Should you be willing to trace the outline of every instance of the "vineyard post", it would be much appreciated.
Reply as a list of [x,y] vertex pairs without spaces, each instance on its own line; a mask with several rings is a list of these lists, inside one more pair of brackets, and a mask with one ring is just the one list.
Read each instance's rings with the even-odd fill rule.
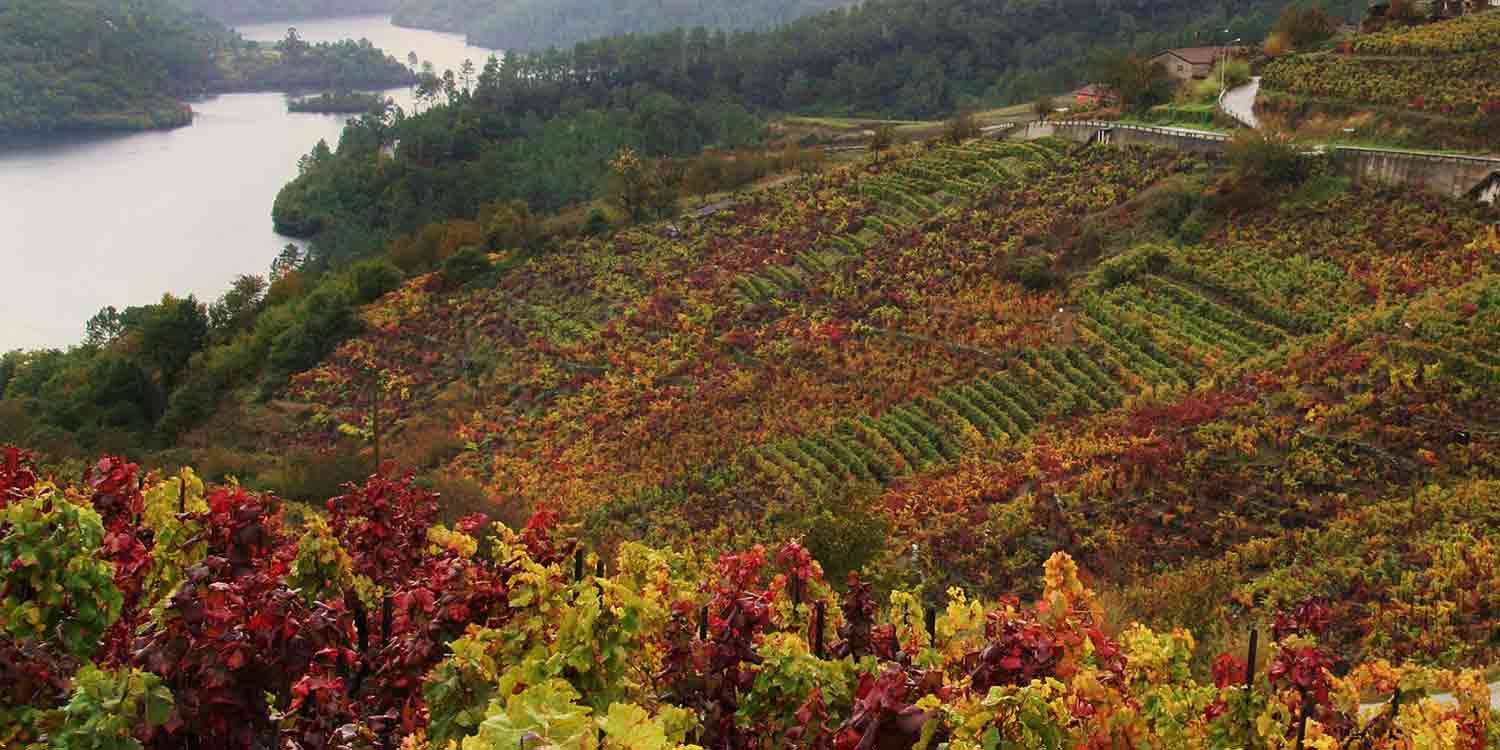
[[791,595],[793,606],[792,615],[794,622],[797,617],[797,611],[801,603],[801,578],[794,572],[791,576],[790,585]]
[[601,554],[596,557],[595,576],[597,578],[604,578],[606,574],[606,566],[603,554]]
[[817,658],[822,659],[824,655],[824,632],[826,612],[826,604],[822,600],[815,603],[814,616],[814,654]]
[[380,433],[380,421],[379,417],[381,388],[380,388],[378,372],[372,375],[371,418],[373,450],[375,473],[379,473],[381,462]]
[[187,483],[186,477],[182,477],[180,480],[180,487],[178,507],[178,514],[185,514],[185,507]]
[[1314,706],[1312,694],[1305,689],[1302,690],[1303,698],[1303,704],[1299,721],[1296,745],[1296,750],[1303,750],[1305,738],[1307,720],[1311,711]]
[[1248,748],[1252,743],[1253,731],[1253,703],[1254,679],[1258,638],[1258,628],[1251,627],[1246,672],[1245,690],[1246,694],[1246,744]]
[[936,620],[937,612],[935,608],[928,607],[925,611],[925,627],[930,638],[933,647],[936,647]]
[[362,657],[367,656],[369,647],[369,632],[367,611],[361,601],[355,596],[353,604],[353,615],[357,638],[358,651]]
[[392,621],[392,598],[388,592],[383,596],[382,603],[382,642],[389,642],[391,637]]
[[584,563],[585,553],[581,544],[575,551],[574,564],[574,579],[575,583],[579,582],[583,579]]
[[707,640],[708,634],[709,612],[709,607],[705,604],[700,611],[699,633],[699,641]]

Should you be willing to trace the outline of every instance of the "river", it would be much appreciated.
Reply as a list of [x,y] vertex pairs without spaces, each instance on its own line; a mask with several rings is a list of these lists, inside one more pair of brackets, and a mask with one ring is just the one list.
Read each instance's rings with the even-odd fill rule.
[[[123,307],[156,302],[164,292],[195,295],[206,303],[218,297],[239,273],[264,274],[275,255],[289,240],[271,231],[270,209],[277,190],[296,174],[296,162],[321,138],[335,146],[345,116],[287,112],[282,93],[216,95],[193,102],[194,124],[176,130],[67,138],[0,152],[0,270],[0,352],[18,348],[65,347],[81,341],[86,320],[105,305]],[[290,25],[308,42],[364,38],[403,61],[410,51],[442,70],[457,67],[467,58],[480,69],[492,51],[468,46],[462,36],[393,26],[385,15],[248,24],[237,28],[248,40],[281,39]],[[410,111],[410,90],[393,89],[385,93]]]

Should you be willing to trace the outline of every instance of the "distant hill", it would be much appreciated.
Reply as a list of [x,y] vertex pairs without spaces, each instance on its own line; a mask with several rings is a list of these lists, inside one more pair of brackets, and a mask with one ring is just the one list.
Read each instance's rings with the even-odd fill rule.
[[598,0],[401,0],[393,15],[398,24],[466,33],[473,42],[493,48],[519,50],[539,50],[552,46],[567,47],[584,40],[627,34],[651,34],[679,28],[701,27],[728,31],[769,29],[821,11],[854,4],[848,0],[693,0],[617,0],[609,3]]
[[187,9],[201,13],[225,23],[282,20],[389,12],[396,6],[395,0],[175,0],[177,4]]
[[63,130],[132,130],[187,124],[192,115],[177,97],[205,91],[262,90],[320,86],[350,87],[399,85],[412,79],[412,71],[367,43],[308,44],[294,38],[271,45],[245,41],[212,18],[183,10],[162,0],[126,0],[117,4],[89,0],[15,0],[0,7],[0,137]]

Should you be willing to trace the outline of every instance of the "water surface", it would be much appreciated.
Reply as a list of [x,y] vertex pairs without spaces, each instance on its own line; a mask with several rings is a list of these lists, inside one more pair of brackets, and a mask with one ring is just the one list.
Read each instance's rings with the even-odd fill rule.
[[[277,190],[296,174],[296,161],[321,138],[336,146],[344,116],[286,112],[281,93],[224,94],[193,102],[195,123],[176,130],[70,138],[0,151],[0,335],[0,352],[16,348],[65,347],[81,340],[85,321],[104,305],[124,306],[154,303],[165,291],[212,301],[241,273],[264,274],[275,255],[289,240],[271,231],[270,209]],[[467,57],[480,69],[490,51],[467,46],[461,36],[395,27],[383,15],[246,25],[239,29],[247,39],[280,39],[291,25],[309,42],[365,37],[402,61],[411,50],[440,69],[457,67]],[[411,92],[403,88],[385,92],[409,109]]]

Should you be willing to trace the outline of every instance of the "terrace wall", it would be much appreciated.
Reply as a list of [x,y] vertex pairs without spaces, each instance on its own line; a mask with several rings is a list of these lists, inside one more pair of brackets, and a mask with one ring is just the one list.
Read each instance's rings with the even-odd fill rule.
[[[1330,149],[1335,168],[1342,174],[1358,181],[1374,181],[1411,186],[1434,191],[1450,197],[1463,197],[1500,169],[1500,158],[1419,153],[1396,150],[1338,146]],[[1095,142],[1118,145],[1148,145],[1201,153],[1216,153],[1222,151],[1229,136],[1217,133],[1099,121],[1029,122],[1024,129],[1017,128],[1012,137],[1029,140],[1051,136],[1059,137],[1082,143]]]
[[1375,181],[1416,186],[1452,197],[1463,197],[1493,173],[1500,170],[1500,159],[1452,155],[1425,154],[1354,147],[1335,147],[1333,151],[1333,160],[1340,173],[1359,181]]

